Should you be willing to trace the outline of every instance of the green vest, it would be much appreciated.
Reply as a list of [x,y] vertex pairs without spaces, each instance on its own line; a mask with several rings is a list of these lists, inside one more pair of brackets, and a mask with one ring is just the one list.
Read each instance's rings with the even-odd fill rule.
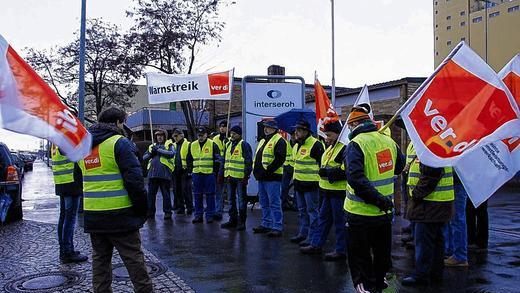
[[225,141],[222,141],[220,138],[220,134],[213,139],[213,140],[217,145],[219,149],[220,153],[220,154],[223,158],[225,154]]
[[410,142],[407,148],[406,153],[406,164],[411,164],[412,160],[413,160],[417,157],[416,154],[414,147],[412,143],[413,142]]
[[285,166],[289,166],[294,167],[293,151],[291,146],[290,141],[286,140],[287,151],[286,154],[286,159],[284,165]]
[[54,182],[56,184],[63,184],[70,183],[74,182],[74,163],[72,162],[65,156],[60,153],[58,147],[53,144],[51,150],[52,167]]
[[224,177],[230,176],[234,178],[243,179],[244,177],[245,163],[243,156],[242,144],[243,140],[240,140],[233,150],[233,153],[231,153],[231,142],[227,142],[225,158],[224,173]]
[[[330,167],[331,168],[340,168],[345,171],[345,167],[343,163],[337,163],[335,160],[340,153],[344,145],[339,142],[334,145],[329,146],[322,157],[321,162],[322,168]],[[347,182],[346,180],[338,181],[331,183],[329,182],[328,178],[324,178],[320,177],[319,184],[320,188],[327,190],[346,190]]]
[[[380,193],[384,196],[389,197],[393,199],[394,189],[394,174],[395,164],[397,157],[397,146],[391,138],[383,134],[377,132],[359,133],[352,141],[356,142],[362,150],[364,157],[364,172],[371,185]],[[360,197],[356,196],[352,187],[347,184],[347,196],[344,203],[344,209],[350,213],[365,216],[380,216],[386,214],[379,210],[376,206],[365,203]]]
[[[172,172],[174,168],[174,162],[172,158],[167,158],[159,155],[160,157],[160,162],[171,170],[169,171]],[[164,145],[167,151],[172,144],[172,142],[171,140],[167,140]],[[147,166],[148,170],[150,169],[151,165],[152,158],[150,158]],[[152,147],[153,145],[157,145],[157,143],[155,143],[149,146],[148,151],[149,153],[152,151]]]
[[[276,134],[272,136],[270,140],[267,143],[264,149],[263,150],[261,161],[264,169],[266,169],[271,163],[274,159],[274,149],[277,143],[280,139],[283,139],[281,135],[277,132]],[[258,152],[260,149],[265,143],[265,139],[262,139],[258,144],[256,149],[255,156],[255,161],[257,160],[257,156]],[[283,172],[283,166],[282,166],[273,172],[276,174],[280,174],[280,176]]]
[[318,172],[319,170],[319,163],[315,159],[310,156],[311,150],[315,143],[321,143],[315,137],[309,136],[304,142],[302,146],[298,148],[299,144],[295,144],[293,148],[294,168],[294,173],[293,177],[295,180],[311,182],[318,182],[320,179]]
[[208,138],[201,149],[199,141],[195,141],[190,144],[190,148],[191,154],[193,158],[193,173],[198,174],[213,174],[213,141]]
[[[453,172],[452,167],[444,167],[444,174],[434,191],[423,199],[423,200],[439,202],[451,201],[454,200],[454,187]],[[411,198],[413,189],[416,187],[419,180],[420,172],[420,163],[417,157],[411,164],[409,172],[407,184],[408,184],[409,195]],[[415,150],[412,148],[413,153],[415,154]],[[408,156],[408,149],[407,154]]]
[[85,211],[104,211],[117,210],[131,207],[132,204],[124,185],[123,179],[115,159],[114,147],[117,141],[124,136],[118,135],[114,135],[95,147],[89,156],[78,162],[82,171],[83,179],[83,203]]
[[[184,141],[181,146],[180,153],[180,154],[176,152],[175,156],[181,155],[181,167],[182,169],[186,169],[187,163],[186,165],[186,160],[188,152],[190,146],[190,142],[188,140],[184,139]],[[174,143],[173,145],[175,150],[177,150],[177,143]],[[174,166],[176,162],[175,157],[174,156]]]

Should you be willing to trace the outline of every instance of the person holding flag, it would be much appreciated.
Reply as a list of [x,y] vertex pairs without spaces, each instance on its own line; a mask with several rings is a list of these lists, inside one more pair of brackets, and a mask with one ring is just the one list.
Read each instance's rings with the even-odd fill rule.
[[405,165],[405,159],[396,143],[389,137],[378,132],[376,126],[364,108],[354,106],[347,119],[347,126],[350,131],[348,137],[350,141],[347,146],[344,164],[346,168],[347,184],[347,193],[344,205],[348,227],[348,240],[347,251],[351,276],[355,287],[358,292],[378,292],[386,288],[385,276],[391,266],[391,251],[392,233],[391,229],[394,187],[394,176],[400,174]]
[[300,251],[305,254],[316,254],[321,253],[322,248],[327,238],[333,224],[335,228],[335,239],[336,241],[335,250],[324,255],[324,261],[337,261],[346,259],[346,239],[345,218],[343,209],[343,205],[346,194],[346,177],[344,163],[344,151],[346,147],[342,143],[338,143],[337,139],[342,129],[341,123],[338,120],[333,122],[325,123],[323,130],[327,136],[326,141],[328,147],[321,159],[321,167],[318,173],[320,177],[319,184],[320,190],[320,194],[323,198],[319,214],[318,225],[318,231],[311,240],[309,246],[300,248]]
[[[216,190],[215,205],[215,214],[214,218],[217,220],[221,220],[224,207],[224,200],[223,196],[225,183],[224,182],[224,177],[218,175],[217,180]],[[228,144],[229,140],[227,137],[227,121],[225,120],[219,123],[219,130],[218,134],[211,138],[217,145],[219,147],[220,153],[221,158],[224,158],[225,154],[226,145]]]

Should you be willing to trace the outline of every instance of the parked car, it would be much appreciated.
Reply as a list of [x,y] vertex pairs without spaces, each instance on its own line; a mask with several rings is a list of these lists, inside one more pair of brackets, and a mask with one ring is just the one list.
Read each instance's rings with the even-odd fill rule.
[[19,154],[15,153],[11,153],[12,158],[17,168],[17,169],[20,179],[22,179],[24,178],[25,170],[25,162],[21,159]]
[[9,149],[5,144],[0,142],[0,193],[5,193],[13,200],[8,210],[5,222],[6,223],[22,219],[22,202],[21,198],[22,190],[22,185],[17,168]]
[[35,159],[34,158],[32,155],[28,154],[19,153],[20,158],[22,159],[25,164],[24,166],[24,170],[27,171],[32,171],[33,169],[33,164]]

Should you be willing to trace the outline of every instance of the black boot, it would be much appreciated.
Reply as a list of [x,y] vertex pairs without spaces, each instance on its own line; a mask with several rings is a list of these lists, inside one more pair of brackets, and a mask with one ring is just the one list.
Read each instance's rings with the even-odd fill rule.
[[62,260],[61,258],[62,263],[76,263],[83,262],[88,260],[88,257],[79,253],[73,252],[69,253],[66,253],[64,254]]
[[246,228],[245,221],[241,222],[243,221],[239,222],[237,227],[237,231],[244,231]]
[[221,226],[219,227],[226,229],[231,229],[237,227],[237,222],[232,220],[229,220],[228,222],[221,224]]

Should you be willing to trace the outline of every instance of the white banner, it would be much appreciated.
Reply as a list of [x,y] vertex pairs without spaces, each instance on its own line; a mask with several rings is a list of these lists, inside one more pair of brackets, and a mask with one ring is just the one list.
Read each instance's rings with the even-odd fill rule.
[[146,74],[148,98],[150,104],[155,104],[169,102],[196,100],[229,100],[231,96],[231,89],[233,78],[233,70],[221,72],[200,74],[178,75],[151,72]]

